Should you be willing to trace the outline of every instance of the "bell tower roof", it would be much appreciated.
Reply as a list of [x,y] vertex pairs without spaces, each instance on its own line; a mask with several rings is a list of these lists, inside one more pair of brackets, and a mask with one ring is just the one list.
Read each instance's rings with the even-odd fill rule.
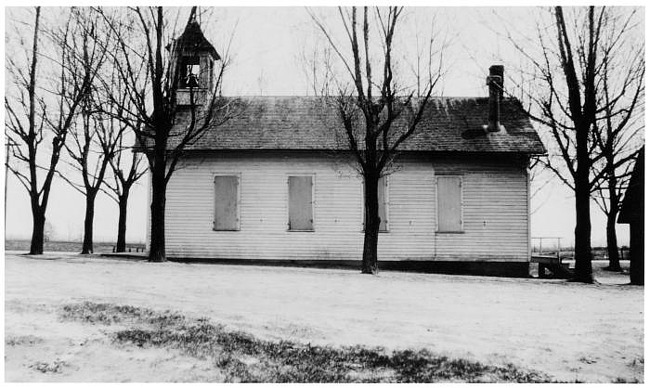
[[212,45],[205,37],[198,22],[194,19],[193,19],[188,22],[185,29],[176,42],[176,46],[181,49],[185,53],[196,53],[201,51],[209,53],[214,60],[221,60],[220,56]]

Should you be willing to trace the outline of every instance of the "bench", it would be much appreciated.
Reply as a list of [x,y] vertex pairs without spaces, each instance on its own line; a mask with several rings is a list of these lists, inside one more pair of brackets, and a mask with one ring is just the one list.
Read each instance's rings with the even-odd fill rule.
[[[531,262],[538,263],[538,278],[556,278],[567,279],[573,277],[573,271],[569,268],[569,264],[565,263],[562,263],[562,258],[558,255],[533,255],[531,258]],[[548,275],[546,271],[550,272]]]
[[[125,251],[123,252],[132,252],[134,249],[135,251],[136,252],[143,252],[145,251],[145,247],[144,245],[136,244],[127,244],[125,247]],[[116,246],[113,246],[112,251],[114,253],[116,253]]]

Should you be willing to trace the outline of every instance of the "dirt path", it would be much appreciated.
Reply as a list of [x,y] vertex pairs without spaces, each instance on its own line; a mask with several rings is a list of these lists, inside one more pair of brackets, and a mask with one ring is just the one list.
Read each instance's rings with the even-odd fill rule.
[[[111,346],[101,328],[56,320],[56,308],[65,303],[89,300],[180,311],[192,317],[207,317],[216,322],[266,338],[280,338],[322,344],[344,345],[359,344],[392,348],[427,348],[435,352],[491,363],[511,363],[545,372],[560,380],[569,381],[610,382],[616,379],[643,380],[643,288],[622,285],[582,285],[550,280],[493,278],[385,272],[376,277],[362,276],[353,271],[167,263],[154,264],[72,256],[62,259],[42,260],[7,254],[5,265],[6,293],[5,320],[6,342],[13,340],[16,344],[6,347],[6,381],[202,381],[212,372],[210,366],[161,349],[136,350]],[[54,365],[58,359],[62,364],[61,373],[41,373],[38,362]]]

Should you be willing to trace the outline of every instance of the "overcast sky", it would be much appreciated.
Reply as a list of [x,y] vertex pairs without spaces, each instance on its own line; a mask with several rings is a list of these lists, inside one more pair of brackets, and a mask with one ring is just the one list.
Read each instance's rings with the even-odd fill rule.
[[[233,60],[225,79],[224,92],[229,95],[304,95],[310,93],[310,85],[301,56],[319,38],[305,9],[301,7],[255,7],[241,8],[214,8],[212,23],[203,26],[206,34],[214,43],[218,50],[225,48],[225,41],[234,29],[235,33],[230,50]],[[449,96],[487,96],[485,78],[489,65],[497,63],[505,64],[507,74],[518,61],[507,41],[496,32],[501,19],[494,16],[495,10],[491,8],[464,7],[460,8],[408,8],[410,18],[419,20],[435,15],[441,28],[449,33],[451,45],[445,55],[447,72],[437,92]],[[554,183],[533,198],[532,208],[537,210],[532,217],[532,236],[564,236],[564,243],[571,244],[574,225],[574,213],[571,193],[564,186]],[[81,239],[85,199],[59,179],[53,186],[47,218],[54,228],[55,237],[62,239]],[[31,216],[27,194],[13,176],[8,176],[6,234],[7,238],[29,238],[31,231]],[[130,198],[129,220],[127,239],[131,241],[144,241],[147,203],[144,178]],[[95,228],[95,241],[115,241],[118,206],[103,195],[97,201]],[[531,8],[499,9],[499,14],[524,26],[531,25]],[[605,219],[593,204],[593,245],[605,245]],[[627,244],[627,226],[622,226],[618,241]]]

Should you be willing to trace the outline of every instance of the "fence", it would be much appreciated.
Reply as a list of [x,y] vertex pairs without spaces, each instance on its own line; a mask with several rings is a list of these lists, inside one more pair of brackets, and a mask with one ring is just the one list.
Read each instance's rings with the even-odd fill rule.
[[[561,237],[532,237],[532,254],[540,256],[555,256],[560,258],[561,248]],[[551,244],[545,243],[545,242],[550,240]]]

